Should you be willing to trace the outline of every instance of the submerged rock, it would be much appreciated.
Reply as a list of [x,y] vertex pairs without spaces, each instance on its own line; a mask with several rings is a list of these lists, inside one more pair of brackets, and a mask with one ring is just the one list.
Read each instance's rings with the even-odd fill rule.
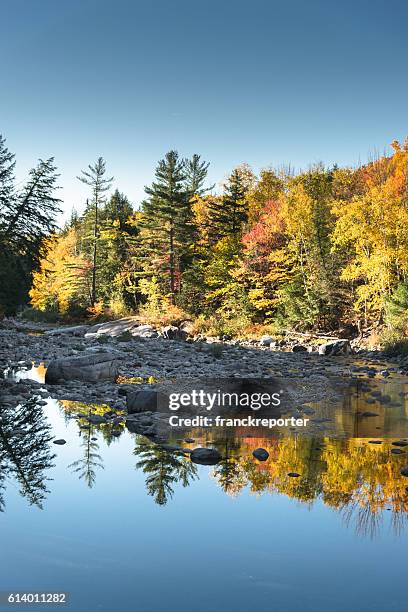
[[253,456],[260,461],[266,461],[269,457],[269,452],[262,448],[258,448],[253,451]]
[[401,469],[400,474],[403,476],[408,477],[408,467]]
[[62,439],[55,439],[57,440],[53,440],[53,443],[57,445],[62,445],[66,444],[66,440]]
[[294,472],[292,472],[288,473],[288,476],[291,477],[296,478],[302,476],[298,473]]
[[96,352],[90,354],[56,359],[49,364],[45,376],[45,384],[55,384],[62,380],[80,380],[90,382],[95,382],[103,380],[115,381],[118,375],[118,355],[110,352]]
[[220,454],[216,449],[208,448],[197,448],[192,451],[190,455],[191,459],[194,463],[205,465],[214,465],[220,462],[222,458]]
[[148,389],[144,390],[140,389],[135,391],[127,393],[127,409],[129,414],[132,414],[142,412],[151,411],[153,412],[157,410],[158,405],[159,395],[157,391],[152,389]]

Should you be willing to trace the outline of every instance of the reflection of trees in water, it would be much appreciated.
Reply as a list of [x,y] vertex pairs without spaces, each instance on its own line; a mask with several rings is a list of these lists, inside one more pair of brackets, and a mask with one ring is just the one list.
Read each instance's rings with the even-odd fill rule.
[[96,468],[104,469],[101,455],[97,452],[99,448],[97,441],[92,439],[94,436],[93,427],[90,423],[87,427],[81,428],[80,433],[81,439],[81,447],[83,451],[83,457],[69,464],[68,468],[78,475],[79,479],[83,479],[89,488],[92,488],[96,479]]
[[236,456],[239,449],[239,441],[233,437],[227,437],[222,443],[218,445],[218,449],[223,457],[219,464],[216,465],[212,474],[224,492],[231,496],[237,496],[242,489],[247,484],[247,480],[244,469]]
[[146,481],[146,486],[148,494],[152,496],[157,504],[161,505],[165,505],[170,497],[172,498],[174,491],[173,486],[179,482],[186,488],[197,476],[197,469],[195,465],[185,458],[183,454],[167,451],[146,438],[138,437],[135,447],[134,454],[140,459],[136,464],[137,469],[142,469],[147,476]]
[[17,407],[3,407],[1,414],[0,427],[0,510],[4,510],[4,495],[6,478],[11,477],[16,479],[20,486],[20,493],[32,504],[41,508],[48,492],[46,485],[46,471],[54,466],[53,461],[55,455],[51,452],[49,444],[52,438],[50,428],[36,399],[33,398]]
[[[400,468],[407,463],[403,456],[391,455],[391,442],[385,442],[381,445],[372,445],[360,439],[345,440],[325,438],[317,439],[294,437],[277,439],[241,439],[233,443],[230,439],[217,442],[216,446],[224,456],[223,461],[214,468],[214,476],[223,490],[236,496],[246,485],[250,487],[251,492],[260,494],[264,492],[284,494],[303,503],[311,505],[318,499],[322,499],[325,504],[337,510],[348,524],[354,524],[358,533],[373,536],[377,533],[384,519],[384,513],[391,510],[391,524],[395,532],[401,532],[408,519],[408,494],[406,490],[407,480],[400,475]],[[260,464],[251,457],[252,450],[260,446],[266,447],[270,454],[269,461]],[[302,476],[298,478],[288,477],[289,472],[297,472]]]
[[[79,478],[84,480],[89,488],[92,488],[95,483],[97,469],[104,469],[103,461],[99,452],[99,445],[95,434],[100,433],[105,442],[109,445],[118,439],[118,434],[122,433],[124,429],[124,423],[105,422],[96,425],[89,422],[88,419],[91,415],[103,416],[112,410],[108,405],[100,404],[89,404],[76,401],[71,401],[63,400],[61,405],[66,420],[71,420],[71,414],[81,415],[76,418],[81,440],[81,447],[83,451],[83,456],[69,465],[73,472],[77,474]],[[116,412],[118,415],[123,413]]]
[[[77,460],[68,465],[68,468],[72,470],[72,472],[77,474],[80,480],[83,479],[89,488],[92,488],[95,483],[96,477],[96,468],[104,469],[102,458],[100,454],[98,453],[99,447],[94,435],[94,426],[85,419],[82,418],[77,421],[79,428],[79,435],[81,438],[81,447],[83,451],[83,456]],[[92,407],[87,405],[88,413],[89,417],[92,413]],[[82,408],[86,405],[81,404]]]

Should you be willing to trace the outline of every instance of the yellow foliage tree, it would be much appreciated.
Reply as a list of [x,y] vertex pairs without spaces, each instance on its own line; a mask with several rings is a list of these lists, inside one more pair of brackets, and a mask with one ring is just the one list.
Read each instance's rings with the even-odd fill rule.
[[43,311],[53,309],[62,314],[66,313],[72,304],[86,307],[89,303],[89,285],[88,281],[91,263],[76,253],[77,238],[75,229],[71,228],[68,232],[60,235],[54,235],[45,241],[42,249],[43,253],[40,263],[40,268],[33,276],[33,284],[30,292],[31,304],[36,308]]

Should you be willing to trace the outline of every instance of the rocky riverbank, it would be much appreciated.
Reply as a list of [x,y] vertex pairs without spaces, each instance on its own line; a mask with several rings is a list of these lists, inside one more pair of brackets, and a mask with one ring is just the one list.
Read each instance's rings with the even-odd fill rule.
[[[289,342],[283,347],[269,337],[260,338],[258,342],[243,342],[189,337],[188,325],[158,330],[146,325],[140,325],[135,319],[126,319],[96,326],[79,326],[48,329],[40,326],[28,326],[14,321],[3,322],[0,332],[0,369],[4,374],[0,391],[3,404],[10,406],[28,399],[33,393],[42,396],[88,403],[107,404],[114,411],[127,409],[126,397],[129,392],[155,381],[205,378],[214,380],[222,378],[265,378],[281,381],[286,395],[287,413],[298,415],[307,412],[309,403],[325,400],[335,402],[341,399],[342,391],[353,378],[385,380],[391,375],[406,375],[408,363],[388,364],[380,352],[354,352],[348,340],[330,340],[317,346]],[[12,372],[41,363],[55,374],[45,384],[26,378],[17,382]],[[137,431],[138,416],[129,416],[129,420]]]

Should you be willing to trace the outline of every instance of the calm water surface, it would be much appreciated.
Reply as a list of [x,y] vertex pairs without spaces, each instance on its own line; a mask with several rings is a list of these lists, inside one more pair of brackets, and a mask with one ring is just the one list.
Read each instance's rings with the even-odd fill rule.
[[[407,454],[391,454],[392,441],[408,435],[405,387],[398,382],[386,383],[392,406],[368,406],[380,415],[369,419],[368,432],[377,431],[379,444],[371,444],[358,428],[359,437],[264,437],[262,432],[194,430],[183,434],[196,440],[183,446],[216,445],[225,459],[215,467],[196,466],[183,455],[169,453],[119,425],[92,425],[75,415],[90,408],[73,403],[50,400],[42,407],[31,401],[16,414],[3,413],[0,427],[0,537],[2,553],[0,563],[0,590],[66,591],[71,595],[67,608],[80,612],[89,610],[158,612],[182,610],[246,612],[251,609],[316,612],[364,611],[405,612],[408,608],[406,581],[408,482],[398,472],[408,463]],[[347,399],[349,410],[337,425],[339,431],[356,429],[352,414],[361,410],[366,399],[353,389]],[[252,456],[252,450],[262,445],[271,453],[268,463],[258,463]],[[54,438],[66,439],[64,447],[51,443]],[[109,408],[93,406],[89,409],[100,414]],[[298,472],[301,477],[289,478],[288,472]],[[172,442],[180,444],[175,433]]]

